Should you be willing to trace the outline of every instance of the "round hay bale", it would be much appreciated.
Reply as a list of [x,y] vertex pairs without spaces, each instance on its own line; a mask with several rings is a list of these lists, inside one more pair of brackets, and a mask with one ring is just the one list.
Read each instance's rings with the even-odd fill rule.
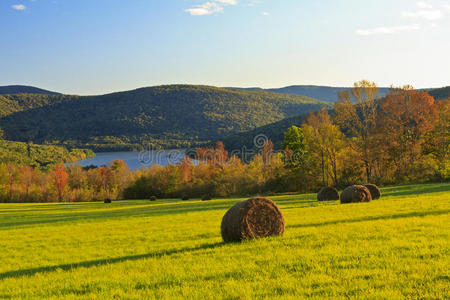
[[112,201],[111,199],[105,199],[104,202],[105,204],[109,204],[113,202]]
[[151,196],[150,199],[150,201],[156,201],[157,199],[157,197],[155,196]]
[[343,204],[348,203],[369,202],[372,200],[370,192],[367,188],[361,185],[354,185],[346,188],[342,193],[340,197],[341,199],[341,203]]
[[374,184],[366,184],[364,185],[369,191],[371,195],[372,199],[372,200],[376,200],[381,198],[381,192],[379,188]]
[[261,197],[256,197],[236,204],[226,212],[222,220],[221,227],[221,231],[222,237],[225,242],[238,241],[255,238],[259,238],[273,236],[279,236],[283,234],[285,229],[285,223],[283,215],[276,204],[272,200]]
[[317,196],[317,200],[320,201],[328,201],[339,200],[340,198],[338,190],[333,187],[324,187],[318,192]]
[[202,201],[208,201],[213,199],[209,196],[207,194],[206,196],[205,194],[202,198]]
[[190,200],[189,199],[189,197],[187,196],[182,196],[181,200],[182,199],[184,201]]

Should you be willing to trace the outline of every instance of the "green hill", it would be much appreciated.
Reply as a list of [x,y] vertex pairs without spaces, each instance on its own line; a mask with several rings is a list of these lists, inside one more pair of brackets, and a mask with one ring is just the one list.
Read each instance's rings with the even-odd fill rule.
[[89,150],[75,149],[69,150],[63,147],[48,145],[38,145],[19,142],[0,140],[0,163],[5,163],[12,162],[16,164],[46,168],[53,164],[64,162],[71,162],[80,160],[94,156],[93,152]]
[[4,132],[6,139],[18,141],[32,141],[36,143],[52,143],[88,147],[94,149],[137,148],[148,143],[163,147],[183,147],[219,139],[230,134],[247,131],[290,117],[328,106],[329,104],[308,97],[264,92],[239,91],[206,86],[172,85],[144,88],[130,91],[97,96],[37,95],[5,95],[0,98],[0,127]]
[[10,85],[8,86],[0,86],[0,94],[21,94],[25,93],[30,94],[58,94],[58,93],[38,88],[30,86],[18,85]]
[[450,97],[450,86],[446,86],[448,87],[439,88],[428,90],[426,91],[436,99],[440,100],[449,99]]

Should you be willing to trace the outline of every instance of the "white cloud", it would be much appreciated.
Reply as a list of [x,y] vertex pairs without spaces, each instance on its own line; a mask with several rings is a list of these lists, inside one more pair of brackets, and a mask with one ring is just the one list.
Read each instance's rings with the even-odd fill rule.
[[268,12],[262,12],[262,15],[264,16],[268,16],[271,14]]
[[424,1],[420,1],[416,3],[417,7],[421,9],[431,9],[434,7],[431,4]]
[[367,36],[370,35],[394,34],[402,32],[409,31],[419,30],[421,26],[417,25],[402,25],[400,26],[382,27],[378,27],[370,29],[357,29],[356,32],[357,35]]
[[12,5],[12,8],[16,10],[25,10],[26,8],[26,6],[22,4],[15,4],[17,5]]
[[402,12],[402,16],[404,17],[411,18],[420,18],[431,21],[440,19],[442,16],[442,12],[439,10],[417,10],[419,11],[411,12]]
[[205,2],[204,4],[198,5],[192,8],[191,8],[184,10],[192,16],[201,16],[224,12],[223,11],[225,6],[232,5],[236,5],[238,1],[234,0],[212,0],[209,2]]

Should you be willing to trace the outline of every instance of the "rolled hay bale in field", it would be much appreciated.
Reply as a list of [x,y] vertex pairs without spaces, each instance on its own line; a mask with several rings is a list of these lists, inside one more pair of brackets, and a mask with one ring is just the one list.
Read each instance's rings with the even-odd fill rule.
[[112,201],[111,199],[105,199],[104,202],[105,204],[109,204],[113,202]]
[[187,196],[182,196],[181,200],[182,199],[184,201],[190,200],[189,199],[189,197]]
[[364,186],[368,189],[371,195],[372,199],[372,200],[376,200],[381,198],[381,192],[377,185],[373,184],[365,184]]
[[209,196],[209,195],[205,195],[202,197],[202,201],[208,201],[213,199]]
[[370,192],[365,186],[359,185],[354,185],[346,188],[342,193],[340,197],[342,205],[343,204],[348,203],[369,202],[373,199],[372,198]]
[[333,187],[324,187],[318,192],[317,196],[317,200],[320,201],[328,201],[339,200],[340,198],[338,190]]
[[157,199],[157,197],[155,196],[151,196],[150,199],[150,201],[156,201]]
[[283,234],[285,229],[285,220],[279,208],[272,200],[262,197],[256,197],[236,204],[226,212],[222,220],[221,227],[221,231],[222,237],[225,242],[240,241],[247,239],[259,238],[273,236],[279,236]]

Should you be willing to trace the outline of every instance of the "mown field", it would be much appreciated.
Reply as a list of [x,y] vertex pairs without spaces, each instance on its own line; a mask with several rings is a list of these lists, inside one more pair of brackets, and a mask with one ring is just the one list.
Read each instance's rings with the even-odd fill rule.
[[341,205],[337,202],[317,203],[314,194],[272,197],[284,214],[287,225],[284,237],[227,244],[222,242],[220,234],[220,221],[227,209],[240,199],[223,199],[206,202],[198,201],[161,200],[155,203],[148,201],[119,201],[109,205],[101,203],[39,204],[0,204],[0,298],[54,298],[106,299],[117,298],[133,299],[164,298],[228,299],[281,298],[325,298],[398,299],[402,298],[449,299],[450,289],[450,183],[393,187],[383,189],[383,198],[370,203]]

